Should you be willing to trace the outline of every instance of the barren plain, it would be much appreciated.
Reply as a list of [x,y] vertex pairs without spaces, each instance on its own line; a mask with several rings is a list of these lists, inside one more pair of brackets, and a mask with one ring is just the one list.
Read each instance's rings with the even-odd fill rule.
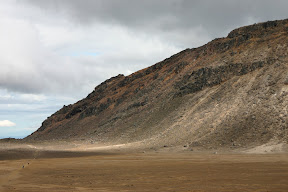
[[64,151],[55,151],[51,149],[48,150],[30,145],[19,148],[19,146],[1,149],[0,156],[0,191],[7,192],[15,191],[20,192],[70,191],[101,191],[105,192],[116,191],[166,191],[215,192],[251,191],[256,192],[288,192],[288,153],[276,153],[258,154],[219,152],[205,151],[205,152],[185,150],[179,151],[166,147],[158,150],[154,150],[138,152],[117,147],[111,147],[106,153],[101,150],[92,150],[86,151],[76,150],[72,148]]

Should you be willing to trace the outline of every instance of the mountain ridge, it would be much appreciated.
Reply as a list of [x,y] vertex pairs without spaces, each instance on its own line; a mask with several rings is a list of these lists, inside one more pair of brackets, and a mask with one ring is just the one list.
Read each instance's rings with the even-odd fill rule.
[[27,141],[40,140],[84,140],[103,143],[116,143],[143,142],[147,146],[159,146],[164,144],[175,145],[204,146],[210,148],[225,147],[239,147],[264,144],[272,141],[287,142],[287,97],[288,91],[287,54],[288,20],[287,20],[270,21],[239,28],[230,32],[226,38],[218,38],[198,48],[186,49],[158,63],[127,76],[120,74],[105,81],[99,85],[85,98],[72,105],[65,106],[45,120],[37,131],[23,139]]

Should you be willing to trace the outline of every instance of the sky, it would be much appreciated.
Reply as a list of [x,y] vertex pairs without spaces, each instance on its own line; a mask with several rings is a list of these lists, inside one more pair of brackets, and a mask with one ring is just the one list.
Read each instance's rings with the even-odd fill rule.
[[270,20],[284,19],[288,18],[288,0],[158,0],[41,0],[0,0],[0,134],[0,138],[12,137],[22,138],[30,134],[40,127],[44,120],[65,105],[72,104],[88,95],[98,84],[111,77],[120,74],[128,75],[136,71],[154,64],[184,49],[198,47],[218,37],[225,37],[231,30],[242,26]]

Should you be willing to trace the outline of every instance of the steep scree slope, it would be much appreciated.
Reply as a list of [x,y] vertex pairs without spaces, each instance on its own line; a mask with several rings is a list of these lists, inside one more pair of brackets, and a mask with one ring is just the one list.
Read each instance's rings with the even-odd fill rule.
[[85,98],[72,105],[65,106],[44,121],[39,129],[23,140],[83,140],[114,143],[123,143],[141,141],[145,144],[152,146],[185,144],[215,148],[222,146],[250,146],[263,144],[272,141],[287,142],[288,122],[287,108],[288,104],[288,20],[281,20],[256,24],[233,30],[226,38],[216,39],[198,48],[184,50],[152,66],[134,73],[128,76],[119,75],[103,82],[91,93]]

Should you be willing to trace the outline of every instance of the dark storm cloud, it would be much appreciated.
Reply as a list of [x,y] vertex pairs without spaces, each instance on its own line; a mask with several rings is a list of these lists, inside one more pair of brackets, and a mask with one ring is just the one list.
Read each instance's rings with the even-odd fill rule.
[[216,37],[236,27],[261,21],[283,19],[288,17],[287,10],[288,4],[288,0],[240,0],[162,0],[147,0],[143,1],[129,0],[52,0],[48,1],[28,0],[31,4],[36,5],[44,9],[52,11],[60,12],[77,22],[83,24],[87,24],[95,22],[100,22],[123,25],[129,27],[146,31],[176,31],[183,32],[188,29],[202,26],[211,36]]

